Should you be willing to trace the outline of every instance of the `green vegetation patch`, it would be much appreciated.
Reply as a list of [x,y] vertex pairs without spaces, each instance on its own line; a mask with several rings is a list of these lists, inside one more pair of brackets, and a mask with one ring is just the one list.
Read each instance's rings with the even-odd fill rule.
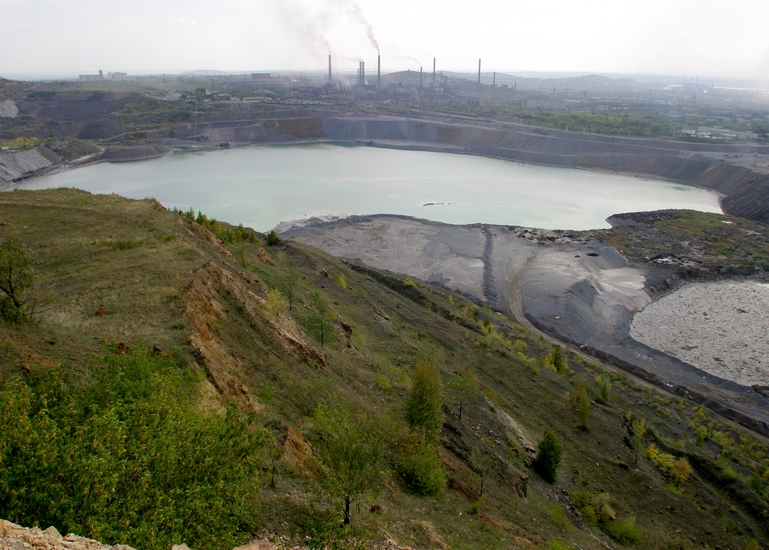
[[56,368],[24,380],[18,377],[7,380],[0,394],[0,507],[5,518],[24,525],[54,525],[62,532],[73,532],[109,543],[165,549],[182,540],[192,547],[229,548],[248,540],[258,515],[253,496],[257,490],[261,455],[268,434],[252,420],[230,407],[225,414],[198,410],[194,397],[200,374],[168,359],[150,356],[143,348],[126,355],[109,355],[91,360],[84,377]]

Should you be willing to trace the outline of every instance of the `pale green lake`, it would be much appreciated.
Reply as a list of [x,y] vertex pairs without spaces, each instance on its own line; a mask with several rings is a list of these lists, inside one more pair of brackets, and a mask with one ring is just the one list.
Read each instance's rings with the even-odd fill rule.
[[320,143],[316,144],[267,146],[193,153],[175,153],[160,159],[127,163],[101,163],[21,183],[16,186],[23,189],[74,187],[96,193],[114,193],[131,198],[153,197],[167,207],[201,210],[210,217],[264,231],[275,227],[279,222],[313,217],[359,214],[398,214],[455,224],[482,223],[578,230],[609,227],[604,219],[615,213],[673,208],[684,208],[721,213],[716,193],[689,186],[626,176],[594,173],[582,170],[538,166],[465,155],[394,150],[361,146]]

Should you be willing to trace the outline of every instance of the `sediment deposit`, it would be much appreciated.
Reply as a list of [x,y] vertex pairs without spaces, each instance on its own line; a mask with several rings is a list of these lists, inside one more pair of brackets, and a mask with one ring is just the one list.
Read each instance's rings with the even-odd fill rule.
[[693,365],[709,373],[747,386],[756,385],[769,386],[769,290],[769,286],[751,282],[692,283],[646,307],[633,321],[630,334],[637,340]]

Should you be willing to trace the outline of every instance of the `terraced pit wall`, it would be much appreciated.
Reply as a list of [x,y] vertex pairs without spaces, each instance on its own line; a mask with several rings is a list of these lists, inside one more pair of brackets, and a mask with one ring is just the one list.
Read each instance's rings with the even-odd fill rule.
[[769,177],[738,166],[730,165],[718,158],[730,154],[769,154],[769,147],[729,144],[700,144],[657,139],[613,137],[511,124],[455,123],[389,118],[332,117],[323,120],[323,136],[328,139],[352,141],[377,146],[470,154],[537,164],[645,175],[651,177],[676,181],[714,190],[724,195],[722,207],[726,213],[769,223]]

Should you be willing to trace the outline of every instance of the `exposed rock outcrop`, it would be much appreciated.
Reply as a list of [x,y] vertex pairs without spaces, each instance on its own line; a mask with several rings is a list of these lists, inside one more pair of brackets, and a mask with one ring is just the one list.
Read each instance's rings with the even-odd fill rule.
[[210,262],[194,272],[192,281],[184,292],[187,303],[184,318],[191,327],[190,343],[204,367],[212,383],[219,393],[234,400],[242,409],[255,411],[261,408],[238,377],[250,367],[222,340],[216,331],[216,326],[230,315],[242,315],[253,330],[253,341],[264,348],[265,352],[273,355],[286,354],[298,355],[308,361],[324,364],[325,359],[323,355],[305,342],[297,328],[280,313],[268,311],[266,304],[267,286],[258,279],[249,276],[236,274]]
[[130,547],[125,545],[106,545],[94,540],[70,534],[63,537],[53,525],[42,531],[38,527],[25,528],[5,520],[0,520],[0,547],[4,550],[28,550],[32,549],[59,550],[134,550]]
[[7,99],[0,102],[0,118],[16,118],[19,112],[17,107],[14,101]]
[[54,152],[44,147],[37,147],[37,148],[25,151],[8,152],[0,155],[0,185],[5,184],[30,176],[35,172],[51,166],[57,163],[61,160]]

